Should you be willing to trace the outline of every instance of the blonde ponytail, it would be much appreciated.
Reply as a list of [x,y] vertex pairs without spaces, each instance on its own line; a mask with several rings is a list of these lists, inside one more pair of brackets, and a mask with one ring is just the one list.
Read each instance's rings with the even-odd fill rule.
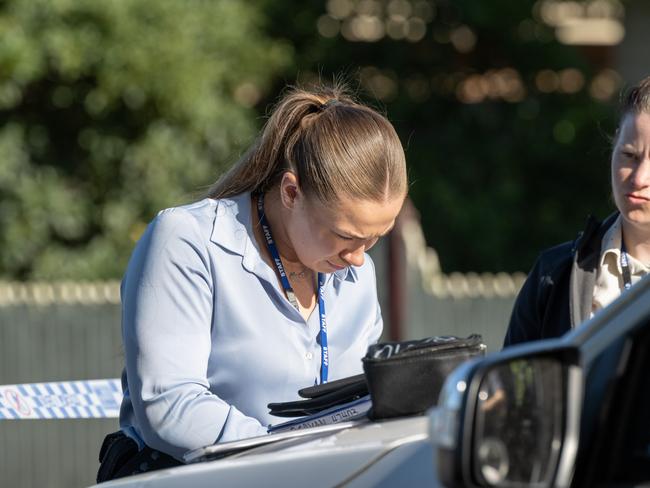
[[210,188],[208,196],[212,198],[225,198],[246,192],[265,192],[276,183],[285,171],[295,172],[303,191],[318,198],[324,203],[335,202],[341,195],[378,201],[394,196],[405,196],[407,188],[407,182],[404,152],[394,128],[383,116],[370,108],[357,102],[340,85],[332,88],[323,87],[313,91],[294,88],[283,97],[275,108],[257,140],[241,159]]

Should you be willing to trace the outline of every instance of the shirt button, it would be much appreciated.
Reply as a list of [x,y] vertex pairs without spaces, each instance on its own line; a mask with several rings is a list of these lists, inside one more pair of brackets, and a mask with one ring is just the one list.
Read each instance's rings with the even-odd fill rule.
[[313,358],[313,354],[311,352],[307,352],[305,355],[306,359],[311,360]]

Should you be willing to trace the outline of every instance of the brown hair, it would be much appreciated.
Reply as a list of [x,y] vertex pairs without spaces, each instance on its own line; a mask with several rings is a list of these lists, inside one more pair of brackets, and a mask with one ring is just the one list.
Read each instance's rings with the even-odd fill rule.
[[621,120],[630,113],[637,114],[644,112],[650,113],[650,77],[646,77],[630,89],[623,98],[621,105]]
[[240,160],[209,189],[208,196],[212,198],[226,198],[245,192],[265,192],[275,184],[286,171],[294,172],[303,191],[310,196],[315,196],[323,203],[334,203],[343,195],[356,199],[382,201],[391,197],[404,196],[408,190],[404,151],[394,128],[386,118],[370,108],[354,100],[342,85],[311,90],[293,88],[284,95],[274,109],[256,141]]

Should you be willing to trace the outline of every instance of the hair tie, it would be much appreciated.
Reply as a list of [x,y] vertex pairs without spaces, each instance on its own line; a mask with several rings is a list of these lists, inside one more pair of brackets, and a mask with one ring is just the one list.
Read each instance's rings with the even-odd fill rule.
[[323,111],[327,109],[328,107],[336,105],[340,103],[337,99],[328,99],[327,101],[320,106],[320,111]]

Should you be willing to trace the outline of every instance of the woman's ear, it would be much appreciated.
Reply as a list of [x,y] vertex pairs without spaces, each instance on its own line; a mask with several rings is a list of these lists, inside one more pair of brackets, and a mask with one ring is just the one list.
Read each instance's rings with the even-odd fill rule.
[[280,184],[280,197],[284,206],[289,209],[293,209],[302,197],[302,195],[297,176],[292,171],[286,171],[283,175]]

